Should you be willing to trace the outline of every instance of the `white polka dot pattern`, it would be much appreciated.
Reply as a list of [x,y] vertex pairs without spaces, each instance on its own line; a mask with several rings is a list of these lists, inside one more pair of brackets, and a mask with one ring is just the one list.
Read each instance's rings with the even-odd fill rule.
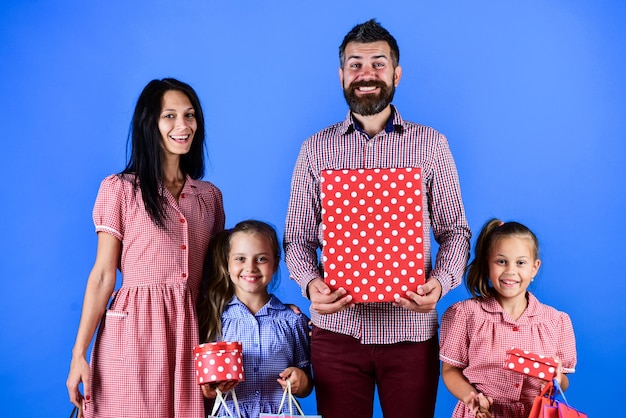
[[355,302],[374,302],[393,301],[397,296],[404,295],[407,290],[416,290],[418,284],[424,283],[422,187],[421,168],[392,169],[327,170],[322,173],[321,184],[322,211],[324,279],[332,289],[343,287],[353,296]]
[[503,368],[508,369],[524,374],[540,378],[541,379],[549,381],[554,377],[558,363],[556,359],[533,353],[519,349],[513,348],[507,351],[507,357]]
[[198,384],[228,380],[243,381],[244,377],[242,350],[242,344],[239,342],[215,342],[211,343],[200,344],[194,348],[194,355],[196,371],[196,375]]

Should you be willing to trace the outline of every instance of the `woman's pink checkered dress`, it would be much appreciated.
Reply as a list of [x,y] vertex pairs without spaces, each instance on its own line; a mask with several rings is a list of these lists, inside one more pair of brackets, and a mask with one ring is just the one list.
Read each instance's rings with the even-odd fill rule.
[[166,231],[156,227],[145,210],[140,191],[134,192],[130,176],[122,177],[112,175],[103,180],[96,201],[93,214],[97,232],[112,234],[122,242],[120,265],[123,281],[101,323],[92,352],[91,369],[91,399],[85,406],[85,417],[161,417],[200,418],[204,416],[202,394],[196,382],[192,349],[198,342],[197,322],[195,304],[201,280],[202,265],[210,238],[225,226],[221,192],[213,184],[187,178],[178,202],[166,190],[167,208]]

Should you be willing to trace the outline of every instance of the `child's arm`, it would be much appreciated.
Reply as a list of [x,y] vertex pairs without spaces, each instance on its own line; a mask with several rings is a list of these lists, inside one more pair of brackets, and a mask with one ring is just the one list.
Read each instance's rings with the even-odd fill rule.
[[567,374],[563,373],[562,372],[561,361],[562,360],[558,359],[558,365],[556,373],[555,378],[563,391],[567,390],[567,389],[569,385],[569,380]]
[[292,393],[294,396],[301,397],[306,397],[312,392],[313,386],[313,380],[309,370],[297,368],[298,367],[289,367],[279,374],[280,378],[276,381],[286,390],[286,379],[290,381]]
[[463,374],[461,369],[444,362],[442,365],[442,376],[444,383],[448,389],[455,397],[463,402],[467,405],[477,418],[486,418],[491,417],[489,410],[493,402],[493,398],[485,396],[474,388]]

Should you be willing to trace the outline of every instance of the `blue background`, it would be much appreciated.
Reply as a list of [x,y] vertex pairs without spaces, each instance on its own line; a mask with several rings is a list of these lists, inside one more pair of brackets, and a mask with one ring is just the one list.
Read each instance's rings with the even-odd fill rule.
[[[405,119],[435,127],[447,136],[457,162],[468,219],[475,235],[489,216],[524,222],[540,236],[543,265],[532,289],[541,301],[571,314],[577,336],[579,363],[567,395],[571,403],[593,416],[612,416],[623,393],[618,379],[626,350],[624,257],[626,229],[625,225],[626,31],[626,3],[619,0],[435,1],[177,1],[148,0],[60,1],[3,1],[0,17],[0,105],[3,137],[0,155],[1,243],[3,288],[0,297],[0,401],[3,416],[66,416],[70,409],[65,385],[86,279],[95,257],[96,237],[90,215],[100,179],[124,168],[127,131],[135,99],[149,79],[173,76],[190,83],[200,95],[206,115],[210,163],[206,177],[223,189],[228,227],[249,216],[274,223],[282,235],[292,169],[302,140],[345,116],[347,108],[338,82],[338,45],[350,27],[374,16],[398,39],[404,73],[394,100]],[[283,266],[278,297],[308,310],[308,305]],[[436,417],[449,417],[455,402],[441,383]],[[453,302],[468,297],[463,287],[453,290],[439,305],[440,313]],[[313,396],[303,401],[306,412],[314,412]]]

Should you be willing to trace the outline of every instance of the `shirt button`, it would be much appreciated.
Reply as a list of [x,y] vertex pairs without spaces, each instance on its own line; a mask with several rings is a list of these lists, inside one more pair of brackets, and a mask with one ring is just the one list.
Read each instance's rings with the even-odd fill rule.
[[186,273],[182,273],[182,277],[185,278],[187,277],[187,274]]
[[182,193],[179,195],[181,196],[179,197],[184,199],[185,198],[185,194],[183,193]]
[[517,326],[515,326],[511,329],[516,332],[519,331],[519,327]]
[[181,223],[185,223],[185,219],[183,218],[181,218],[180,221]]
[[181,250],[186,250],[186,248],[187,248],[185,244],[184,244],[182,245],[181,246]]
[[259,368],[258,367],[254,367],[253,371],[256,372],[258,372]]
[[515,388],[519,388],[520,385],[516,383],[514,386]]
[[255,393],[256,396],[260,396],[260,391],[258,390],[256,390]]

